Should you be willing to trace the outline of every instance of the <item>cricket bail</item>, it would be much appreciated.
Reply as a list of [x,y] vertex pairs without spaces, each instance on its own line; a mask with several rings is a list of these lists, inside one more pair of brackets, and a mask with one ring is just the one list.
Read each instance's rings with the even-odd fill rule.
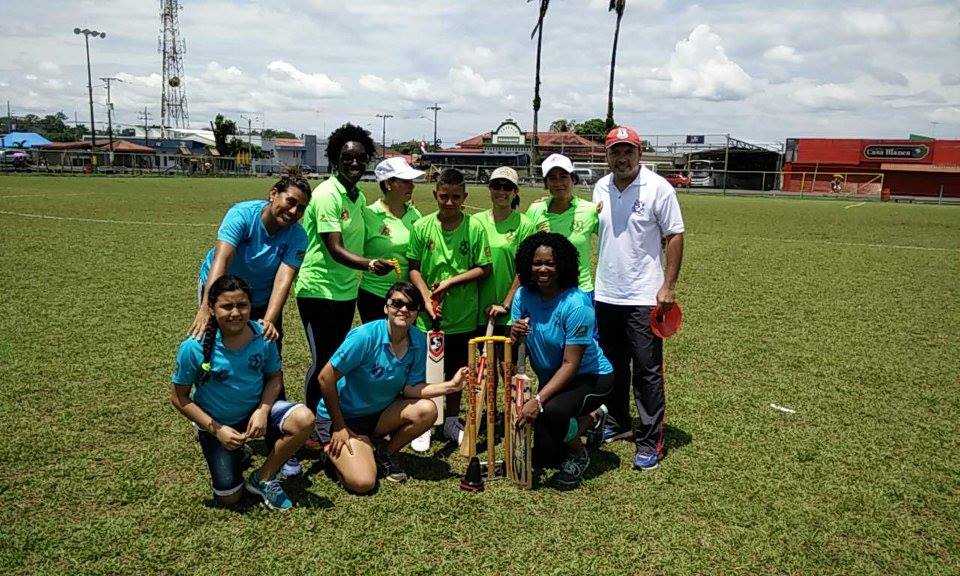
[[484,483],[481,472],[481,467],[479,458],[475,456],[470,459],[464,478],[460,481],[460,489],[472,492],[482,492],[484,489]]

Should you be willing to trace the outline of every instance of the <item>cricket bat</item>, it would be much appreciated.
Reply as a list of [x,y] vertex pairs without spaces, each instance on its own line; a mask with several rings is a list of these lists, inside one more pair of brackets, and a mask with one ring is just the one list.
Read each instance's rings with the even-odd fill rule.
[[[426,362],[426,384],[444,383],[445,379],[444,369],[445,365],[445,333],[441,328],[441,322],[439,317],[435,317],[432,321],[431,329],[427,333],[428,352]],[[446,396],[439,396],[430,399],[437,405],[437,418],[434,425],[442,425],[444,421],[444,411]],[[435,313],[437,309],[437,302],[433,300],[433,306]]]
[[[482,423],[482,415],[483,411],[480,408],[483,404],[486,392],[486,371],[488,362],[487,357],[487,347],[485,344],[478,363],[478,376],[479,386],[474,398],[477,408],[474,423],[474,429],[479,430]],[[494,327],[494,323],[492,319],[488,321],[485,335],[489,337],[493,335]],[[460,447],[460,454],[463,456],[469,456],[469,448],[464,441]],[[467,391],[472,394],[472,389]]]
[[511,481],[527,489],[532,488],[533,473],[532,460],[533,438],[533,425],[528,425],[518,428],[520,412],[525,402],[533,397],[533,382],[526,374],[526,353],[525,342],[520,342],[518,349],[516,371],[510,384],[512,402],[509,412],[508,433],[511,434],[509,462],[507,473]]

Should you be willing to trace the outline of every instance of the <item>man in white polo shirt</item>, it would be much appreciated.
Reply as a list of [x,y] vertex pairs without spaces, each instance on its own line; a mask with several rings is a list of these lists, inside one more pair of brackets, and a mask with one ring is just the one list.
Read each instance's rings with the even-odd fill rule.
[[632,383],[640,424],[633,433],[636,450],[633,466],[639,470],[651,470],[657,467],[663,454],[663,426],[665,402],[662,368],[663,341],[652,333],[650,326],[651,311],[657,303],[665,310],[675,303],[675,291],[682,260],[684,224],[674,188],[662,177],[640,165],[641,139],[632,128],[618,127],[610,131],[605,140],[607,160],[611,173],[599,180],[594,187],[592,200],[599,205],[599,250],[595,286],[595,306],[600,345],[614,367],[615,383],[606,403],[609,408],[609,418],[603,440],[610,441],[629,436],[631,425],[629,414],[629,390]]

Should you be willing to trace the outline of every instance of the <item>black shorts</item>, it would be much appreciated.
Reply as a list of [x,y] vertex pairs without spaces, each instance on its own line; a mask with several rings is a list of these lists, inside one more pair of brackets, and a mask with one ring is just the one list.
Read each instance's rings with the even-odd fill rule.
[[[375,431],[383,411],[368,415],[346,418],[345,423],[348,428],[356,434],[366,436],[373,440]],[[315,420],[315,427],[319,441],[324,445],[328,444],[332,437],[332,420],[323,417],[318,414]]]

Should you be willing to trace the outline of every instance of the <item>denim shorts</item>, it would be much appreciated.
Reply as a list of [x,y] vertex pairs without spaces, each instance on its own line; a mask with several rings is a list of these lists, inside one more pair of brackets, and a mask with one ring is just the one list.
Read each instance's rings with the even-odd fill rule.
[[[215,436],[204,430],[198,430],[198,439],[212,477],[213,491],[216,496],[223,497],[233,495],[243,487],[243,479],[241,466],[244,456],[244,449],[229,450],[220,443]],[[282,426],[288,414],[295,408],[302,405],[277,399],[273,404],[268,418],[266,436],[266,444],[272,450],[273,445],[282,435]],[[249,418],[229,426],[241,433],[246,429]]]

